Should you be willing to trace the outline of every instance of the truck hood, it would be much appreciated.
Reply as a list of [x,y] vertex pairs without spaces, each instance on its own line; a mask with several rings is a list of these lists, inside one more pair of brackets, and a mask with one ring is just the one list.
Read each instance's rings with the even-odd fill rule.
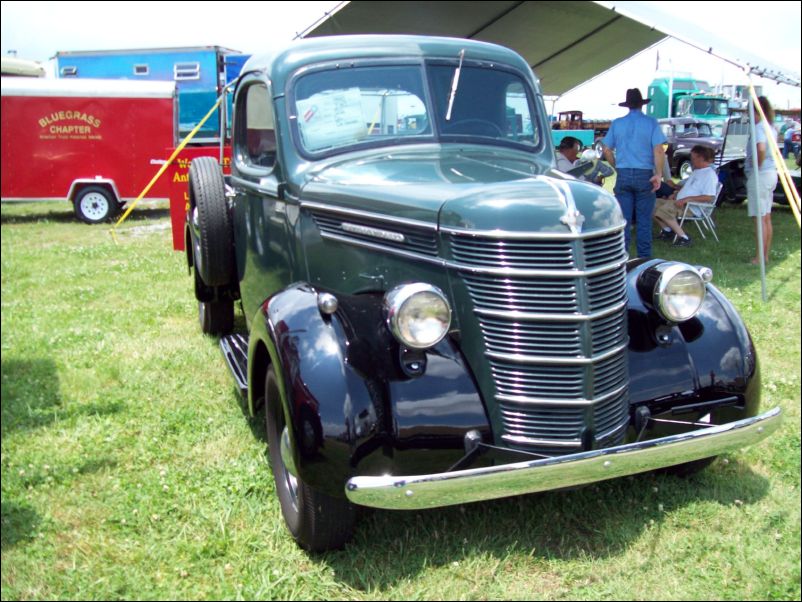
[[565,233],[571,231],[569,212],[580,212],[574,219],[574,228],[584,231],[610,228],[624,222],[614,197],[600,187],[575,180],[520,152],[484,147],[451,147],[438,145],[354,155],[322,165],[309,174],[301,193],[302,200],[399,219],[435,223],[444,228],[489,231]]

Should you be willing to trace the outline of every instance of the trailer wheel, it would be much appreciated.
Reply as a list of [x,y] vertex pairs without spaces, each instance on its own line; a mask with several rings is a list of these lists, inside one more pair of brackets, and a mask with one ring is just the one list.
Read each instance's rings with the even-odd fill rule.
[[115,216],[119,213],[120,206],[109,189],[99,186],[90,186],[80,190],[75,199],[74,204],[75,213],[78,218],[86,223],[93,224],[100,223],[108,220]]
[[192,161],[189,172],[189,182],[190,204],[188,220],[192,245],[193,262],[203,282],[209,287],[227,286],[235,283],[234,245],[231,218],[226,201],[224,179],[216,159],[209,157],[199,157]]

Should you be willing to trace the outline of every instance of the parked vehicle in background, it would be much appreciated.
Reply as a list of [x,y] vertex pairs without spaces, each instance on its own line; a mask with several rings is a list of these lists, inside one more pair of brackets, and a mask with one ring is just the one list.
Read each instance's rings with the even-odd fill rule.
[[714,136],[709,123],[691,118],[669,118],[667,119],[659,119],[658,122],[667,140],[667,145],[666,153],[673,175],[685,179],[689,177],[692,171],[690,155],[692,147],[698,144],[710,147],[716,154],[720,153],[723,143],[723,138]]
[[[196,126],[213,106],[225,86],[237,77],[242,66],[249,56],[234,50],[218,46],[201,46],[196,47],[90,51],[62,51],[56,53],[57,77],[67,79],[99,78],[144,81],[166,81],[175,82],[178,96],[178,137],[183,138]],[[195,137],[195,143],[213,143],[218,140],[220,128],[220,113],[216,112]]]
[[800,144],[802,140],[800,125],[798,122],[791,122],[783,133],[783,158],[795,157],[800,151]]
[[[173,136],[175,117],[175,85],[170,82],[138,82],[107,80],[59,80],[39,78],[2,77],[2,201],[65,199],[72,203],[77,217],[90,224],[104,221],[118,214],[126,202],[137,197],[153,177],[175,143]],[[170,183],[163,177],[150,191],[148,200],[168,199]]]
[[18,58],[14,56],[4,56],[0,57],[1,62],[0,67],[3,77],[45,77],[45,69],[39,62],[25,59]]
[[[526,61],[508,48],[470,40],[405,36],[344,36],[301,40],[282,53],[252,58],[244,67],[235,92],[231,177],[224,177],[214,157],[197,157],[190,166],[186,253],[203,333],[221,336],[221,348],[252,413],[263,404],[270,461],[286,527],[301,546],[316,551],[342,546],[352,535],[357,505],[389,509],[422,509],[575,486],[659,468],[687,473],[703,469],[716,455],[765,438],[779,426],[779,408],[759,414],[760,383],[757,355],[745,326],[729,301],[710,282],[711,270],[659,259],[629,261],[624,244],[625,222],[614,197],[600,187],[562,175],[554,169],[554,152],[539,84]],[[245,330],[234,332],[234,303],[243,309]]]
[[729,117],[729,98],[713,92],[709,84],[705,81],[688,76],[677,77],[663,77],[655,78],[649,86],[648,97],[652,100],[647,106],[647,114],[655,118],[688,117],[698,121],[705,121],[709,122],[714,134],[718,136],[723,136],[723,127]]
[[[722,162],[717,161],[717,166],[719,173],[719,178],[723,185],[722,190],[717,201],[719,205],[723,202],[740,203],[747,198],[746,178],[744,166],[747,146],[749,137],[749,125],[747,115],[742,113],[731,118],[725,131],[723,151],[725,157],[739,156],[739,158]],[[773,192],[773,201],[780,204],[788,204],[789,202],[784,189],[779,181]],[[791,178],[798,192],[802,189],[802,183],[800,179],[800,171],[791,169]]]
[[609,129],[612,120],[584,120],[583,112],[578,110],[560,112],[557,119],[552,124],[552,141],[556,148],[565,136],[571,136],[580,140],[583,149],[594,148],[599,156],[601,152],[600,142]]

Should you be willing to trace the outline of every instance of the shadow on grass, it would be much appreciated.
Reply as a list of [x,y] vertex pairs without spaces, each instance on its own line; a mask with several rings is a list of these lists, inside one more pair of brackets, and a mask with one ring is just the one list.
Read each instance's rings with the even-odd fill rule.
[[53,203],[39,208],[30,209],[33,205],[26,206],[23,213],[18,213],[13,210],[20,208],[8,209],[5,206],[0,216],[0,224],[13,224],[46,223],[63,223],[78,222],[76,217],[69,204],[65,202],[64,209],[59,209],[53,208]]
[[3,438],[10,432],[34,429],[52,423],[57,409],[62,405],[58,376],[55,363],[48,359],[38,359],[36,360],[3,360],[0,369],[2,384],[0,390],[0,406],[2,410],[0,426]]
[[43,519],[28,504],[13,502],[8,502],[4,500],[1,505],[0,514],[2,518],[2,529],[0,533],[0,548],[5,551],[21,542],[29,541],[34,539]]
[[[54,203],[49,203],[45,206],[38,207],[33,203],[25,204],[25,207],[20,207],[15,210],[5,208],[0,216],[0,223],[4,225],[48,223],[73,223],[90,227],[108,227],[115,224],[121,213],[112,220],[95,224],[85,224],[77,218],[70,204],[65,201],[63,209],[53,207]],[[169,207],[156,206],[152,207],[137,206],[128,217],[126,222],[135,222],[159,220],[171,217]]]
[[125,404],[120,402],[91,403],[77,404],[65,407],[61,395],[58,374],[55,363],[48,359],[20,360],[13,359],[2,361],[0,369],[1,375],[0,402],[1,416],[0,428],[4,439],[9,433],[32,430],[50,425],[58,418],[64,420],[80,416],[100,416],[116,414],[125,410]]
[[753,504],[765,496],[769,486],[768,480],[735,462],[725,467],[717,465],[686,479],[665,475],[649,474],[606,482],[584,488],[530,495],[427,511],[367,511],[357,526],[354,540],[341,551],[312,556],[312,560],[330,566],[339,580],[363,592],[382,589],[413,578],[433,566],[448,566],[465,558],[490,557],[502,561],[512,555],[523,554],[546,560],[570,560],[590,557],[602,559],[622,553],[648,529],[660,529],[666,513],[703,501],[727,505]]

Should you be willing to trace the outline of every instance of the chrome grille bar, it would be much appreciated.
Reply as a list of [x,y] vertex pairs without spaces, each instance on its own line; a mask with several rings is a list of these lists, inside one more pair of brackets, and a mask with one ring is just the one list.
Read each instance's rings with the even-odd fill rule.
[[562,234],[551,239],[539,234],[530,238],[519,233],[508,240],[496,233],[470,233],[453,230],[447,232],[452,256],[446,265],[459,271],[472,303],[471,309],[485,342],[485,356],[489,358],[502,439],[511,445],[555,451],[581,448],[584,430],[590,429],[597,442],[607,445],[622,436],[628,422],[628,394],[626,312],[626,260],[622,228],[568,237]]

